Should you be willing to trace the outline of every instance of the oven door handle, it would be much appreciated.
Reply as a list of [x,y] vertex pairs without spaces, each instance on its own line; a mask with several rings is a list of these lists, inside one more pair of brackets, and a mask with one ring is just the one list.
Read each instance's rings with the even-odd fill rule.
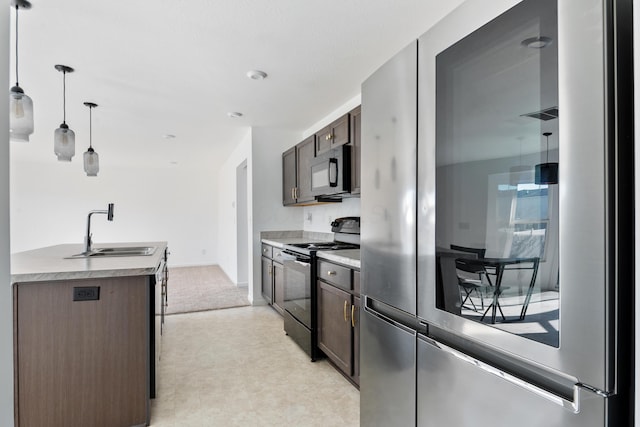
[[288,250],[284,250],[283,249],[282,254],[283,261],[293,261],[300,264],[305,265],[310,265],[310,257],[309,257],[305,255],[297,254]]

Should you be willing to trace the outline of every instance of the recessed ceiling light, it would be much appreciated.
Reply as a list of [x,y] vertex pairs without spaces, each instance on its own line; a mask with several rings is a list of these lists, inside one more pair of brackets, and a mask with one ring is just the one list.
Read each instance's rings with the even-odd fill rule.
[[162,138],[167,139],[174,139],[176,136],[172,134],[164,134],[162,137]]
[[262,80],[266,78],[267,76],[268,75],[264,72],[259,70],[252,70],[247,72],[247,77],[254,80]]
[[522,45],[528,47],[528,48],[541,49],[547,47],[550,43],[551,45],[552,40],[551,38],[543,36],[539,36],[541,37],[534,37],[526,39],[521,42]]
[[233,118],[239,118],[243,116],[243,114],[239,112],[229,112],[227,113],[228,117]]

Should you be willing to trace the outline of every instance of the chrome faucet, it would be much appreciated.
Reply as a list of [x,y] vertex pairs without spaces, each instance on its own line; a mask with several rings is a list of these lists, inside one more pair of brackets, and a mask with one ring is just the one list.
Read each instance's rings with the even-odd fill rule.
[[91,216],[94,214],[106,214],[108,221],[113,221],[113,216],[114,204],[109,202],[107,210],[98,210],[90,211],[87,217],[87,230],[84,242],[84,254],[89,254],[92,250],[92,238],[91,240],[92,235],[90,230],[91,226]]

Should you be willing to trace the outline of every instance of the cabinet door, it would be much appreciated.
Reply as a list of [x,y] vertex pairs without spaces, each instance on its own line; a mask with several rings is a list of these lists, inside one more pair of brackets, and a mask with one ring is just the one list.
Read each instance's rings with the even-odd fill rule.
[[345,114],[331,124],[331,136],[330,140],[331,144],[331,148],[333,148],[349,143],[350,134],[349,131],[349,114]]
[[349,114],[345,114],[315,134],[316,138],[316,155],[320,154],[336,147],[349,143],[350,139],[350,131]]
[[283,190],[283,205],[288,205],[296,203],[295,196],[295,189],[297,184],[296,179],[296,151],[294,146],[292,148],[284,152],[282,156]]
[[331,149],[331,139],[332,129],[331,125],[329,125],[319,131],[315,133],[316,143],[316,155],[323,153]]
[[318,280],[317,284],[318,290],[318,346],[335,364],[341,370],[348,375],[352,375],[352,340],[351,311],[351,294]]
[[359,385],[360,369],[360,297],[353,297],[353,315],[352,319],[353,335],[353,371],[352,378],[355,383]]
[[265,299],[269,304],[273,304],[273,278],[272,280],[273,272],[273,264],[272,260],[264,257],[262,257],[262,294]]
[[297,193],[295,194],[297,203],[311,201],[315,199],[311,193],[311,161],[315,155],[315,136],[312,135],[300,143],[296,146],[297,183]]
[[352,147],[351,154],[351,194],[360,194],[360,173],[361,165],[360,161],[361,143],[361,107],[359,106],[350,112],[350,121],[351,125],[350,132],[350,143]]
[[272,266],[273,278],[273,306],[280,314],[284,314],[284,294],[283,265],[279,263],[273,262]]

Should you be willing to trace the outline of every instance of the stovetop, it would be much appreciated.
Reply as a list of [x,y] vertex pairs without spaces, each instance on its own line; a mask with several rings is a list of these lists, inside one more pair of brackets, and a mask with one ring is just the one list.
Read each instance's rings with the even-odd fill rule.
[[285,247],[292,251],[301,252],[307,254],[314,253],[317,251],[335,250],[350,249],[358,249],[359,245],[342,242],[332,241],[325,242],[302,243],[292,244],[286,244]]

